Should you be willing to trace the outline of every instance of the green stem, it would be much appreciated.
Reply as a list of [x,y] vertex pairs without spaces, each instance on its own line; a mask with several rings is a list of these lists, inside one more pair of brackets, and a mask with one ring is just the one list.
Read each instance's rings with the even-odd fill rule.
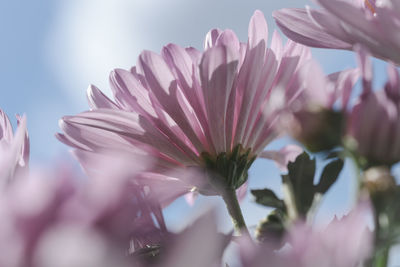
[[249,234],[243,215],[238,201],[236,195],[236,191],[233,189],[226,189],[221,195],[227,207],[229,213],[231,217],[234,227],[236,231],[242,234]]
[[384,247],[386,248],[382,248],[380,251],[376,252],[373,262],[373,267],[387,267],[388,265],[389,255],[390,247]]

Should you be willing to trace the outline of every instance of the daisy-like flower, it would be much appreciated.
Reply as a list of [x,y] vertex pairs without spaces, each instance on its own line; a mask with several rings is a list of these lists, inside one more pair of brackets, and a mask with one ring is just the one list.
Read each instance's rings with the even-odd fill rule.
[[400,77],[397,68],[392,64],[388,64],[388,80],[385,85],[383,90],[375,91],[372,90],[372,82],[373,74],[372,65],[369,58],[369,54],[364,48],[358,48],[358,57],[363,79],[363,91],[348,117],[347,135],[349,140],[348,144],[356,153],[358,157],[368,165],[390,165],[400,161]]
[[274,16],[278,25],[281,29],[290,39],[303,44],[314,47],[352,50],[355,44],[359,43],[367,47],[374,56],[400,64],[400,5],[399,1],[389,0],[351,0],[347,1],[341,0],[313,0],[323,8],[318,10],[307,7],[306,9],[284,9],[274,12]]
[[[249,167],[265,146],[280,134],[276,127],[278,115],[297,95],[298,82],[297,75],[299,67],[311,56],[308,48],[290,41],[284,47],[279,36],[275,31],[272,37],[271,46],[267,47],[268,39],[268,26],[261,11],[256,11],[250,22],[248,43],[241,43],[231,30],[222,31],[218,29],[211,30],[206,36],[204,52],[191,48],[183,48],[174,44],[169,44],[163,48],[161,55],[146,50],[140,54],[137,65],[130,70],[115,69],[109,77],[115,101],[110,100],[94,86],[89,86],[88,97],[92,110],[73,116],[64,117],[61,121],[61,127],[65,134],[58,135],[61,141],[76,148],[95,152],[103,149],[142,150],[155,157],[165,166],[202,168],[208,172],[206,185],[198,188],[199,193],[229,195],[227,202],[235,202],[234,192],[247,181]],[[275,157],[285,161],[286,157]]]
[[12,126],[6,114],[0,109],[0,189],[16,177],[21,175],[28,170],[29,156],[29,140],[26,125],[26,120],[25,116],[21,117],[17,115],[18,128],[14,136]]

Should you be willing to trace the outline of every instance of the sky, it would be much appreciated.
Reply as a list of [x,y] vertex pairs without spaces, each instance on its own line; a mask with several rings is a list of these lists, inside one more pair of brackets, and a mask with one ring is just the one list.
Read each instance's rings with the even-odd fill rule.
[[[235,1],[229,0],[206,0],[198,1],[176,0],[108,0],[44,0],[30,1],[15,0],[2,2],[0,10],[0,78],[0,106],[14,122],[14,114],[26,114],[28,119],[28,127],[31,140],[31,164],[46,165],[66,158],[73,161],[69,154],[69,148],[59,143],[53,135],[59,131],[58,120],[64,115],[71,115],[87,109],[86,100],[86,89],[89,84],[94,84],[109,94],[108,75],[113,68],[128,68],[136,64],[136,58],[142,50],[160,51],[162,46],[172,42],[184,46],[202,47],[205,34],[212,28],[233,29],[242,41],[246,41],[248,23],[251,16],[256,9],[263,11],[268,22],[270,34],[277,28],[272,20],[272,11],[286,7],[302,7],[312,5],[311,1],[301,0],[282,0],[278,1],[258,0]],[[351,180],[352,166],[347,162],[338,182],[329,192],[321,207],[318,217],[323,222],[329,221],[334,215],[341,216],[347,212],[353,201],[351,195],[354,189],[354,184]],[[250,188],[272,188],[280,195],[280,173],[272,161],[257,160],[250,170]],[[222,202],[215,198],[203,199],[192,208],[186,205],[183,200],[179,200],[166,210],[167,220],[173,225],[179,225],[185,216],[191,218],[201,210],[210,205],[217,205],[221,210],[222,217],[226,216]],[[352,52],[312,49],[313,55],[328,73],[355,66],[355,58]],[[253,203],[250,196],[243,203],[244,214],[251,227],[267,215],[268,210]],[[378,86],[385,80],[384,70],[386,66],[378,60],[374,61]],[[284,139],[273,143],[270,147],[278,149],[292,140]],[[225,219],[221,224],[229,226],[230,222]]]

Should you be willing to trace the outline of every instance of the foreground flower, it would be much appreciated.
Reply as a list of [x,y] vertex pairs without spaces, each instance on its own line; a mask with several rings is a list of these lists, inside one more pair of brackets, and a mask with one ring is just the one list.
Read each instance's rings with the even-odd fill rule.
[[25,179],[20,179],[9,185],[0,196],[0,250],[0,267],[64,267],[68,266],[81,267],[107,267],[111,266],[124,267],[132,266],[139,267],[183,267],[188,266],[205,267],[220,266],[222,254],[230,240],[230,236],[217,233],[215,213],[210,212],[200,217],[190,226],[178,233],[172,233],[167,230],[159,205],[152,196],[152,188],[140,184],[140,179],[135,182],[131,178],[136,176],[128,169],[129,165],[114,160],[108,165],[99,160],[98,170],[102,171],[101,175],[91,177],[84,183],[79,183],[74,174],[66,168],[59,168],[53,173],[38,172]]
[[137,66],[129,71],[118,69],[111,73],[110,80],[115,102],[111,101],[94,86],[90,86],[88,96],[92,111],[82,113],[76,116],[64,117],[61,122],[61,127],[65,134],[59,135],[60,141],[77,148],[97,152],[100,148],[127,150],[141,148],[167,165],[179,167],[205,167],[208,173],[206,186],[198,188],[201,194],[222,194],[226,201],[235,202],[232,212],[238,208],[235,191],[246,182],[250,165],[265,146],[280,134],[275,126],[279,112],[296,96],[298,67],[311,56],[308,49],[290,41],[283,47],[279,35],[274,33],[271,44],[271,49],[267,47],[268,30],[266,22],[261,12],[256,11],[250,22],[248,43],[241,43],[231,30],[222,31],[215,29],[209,32],[206,37],[204,53],[191,47],[185,49],[171,43],[163,48],[161,55],[145,50],[139,57]]
[[[101,159],[97,159],[97,171],[86,181],[79,181],[68,168],[61,167],[49,172],[33,172],[30,176],[15,181],[5,188],[0,196],[0,250],[0,266],[9,267],[55,267],[74,266],[78,267],[99,266],[137,266],[146,258],[143,252],[152,249],[152,253],[158,253],[160,245],[168,242],[172,234],[167,231],[160,205],[154,196],[153,188],[142,184],[125,160],[120,160],[115,156],[107,158],[107,165],[103,154]],[[172,188],[161,193],[157,190],[157,196],[161,199],[166,198],[175,190]],[[137,163],[146,168],[147,163],[135,158]],[[180,244],[180,238],[176,237],[176,244]],[[178,259],[180,255],[175,255],[174,260]]]
[[335,219],[324,229],[319,229],[315,226],[311,226],[303,224],[296,224],[290,229],[286,239],[286,246],[277,252],[268,244],[255,245],[248,241],[243,239],[240,245],[242,264],[247,267],[290,267],[294,266],[305,267],[319,266],[320,267],[350,267],[363,266],[362,263],[369,259],[373,244],[372,232],[368,229],[366,221],[372,214],[370,206],[365,203],[361,203],[351,212],[346,216],[339,220]]
[[14,136],[13,130],[10,122],[6,114],[0,109],[0,189],[16,177],[24,174],[28,170],[29,156],[29,141],[26,126],[26,120],[25,116],[21,117],[17,116],[18,124],[19,126]]
[[363,167],[374,165],[391,165],[400,161],[400,77],[398,71],[394,65],[388,64],[388,79],[383,90],[373,92],[372,85],[373,71],[368,52],[362,48],[358,48],[358,54],[360,67],[362,71],[363,85],[363,91],[352,110],[349,116],[347,134],[349,138],[348,145],[357,155],[362,162]]
[[374,0],[353,0],[349,1],[339,0],[314,0],[324,9],[316,10],[308,7],[305,9],[283,9],[273,13],[278,25],[281,29],[290,39],[303,44],[314,47],[341,49],[352,50],[355,44],[361,44],[367,47],[374,56],[400,64],[400,37],[398,33],[400,30],[400,5],[399,1],[387,0],[378,1]]

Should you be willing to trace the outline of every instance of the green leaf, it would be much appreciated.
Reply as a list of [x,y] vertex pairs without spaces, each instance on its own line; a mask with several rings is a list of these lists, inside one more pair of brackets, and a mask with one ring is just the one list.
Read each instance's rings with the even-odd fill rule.
[[269,207],[272,207],[283,210],[285,207],[284,202],[276,196],[276,195],[272,190],[268,189],[261,189],[259,190],[251,190],[252,195],[255,196],[255,202],[261,205]]
[[344,163],[342,159],[339,159],[332,161],[326,165],[321,175],[321,177],[319,183],[316,188],[316,191],[321,193],[323,194],[327,192],[332,185],[337,179],[343,167]]
[[306,152],[304,152],[297,157],[295,161],[288,164],[288,174],[284,177],[282,177],[284,183],[290,182],[294,194],[296,206],[299,213],[304,216],[308,213],[307,212],[311,206],[314,198],[315,192],[314,179],[316,164],[315,159],[311,159]]

